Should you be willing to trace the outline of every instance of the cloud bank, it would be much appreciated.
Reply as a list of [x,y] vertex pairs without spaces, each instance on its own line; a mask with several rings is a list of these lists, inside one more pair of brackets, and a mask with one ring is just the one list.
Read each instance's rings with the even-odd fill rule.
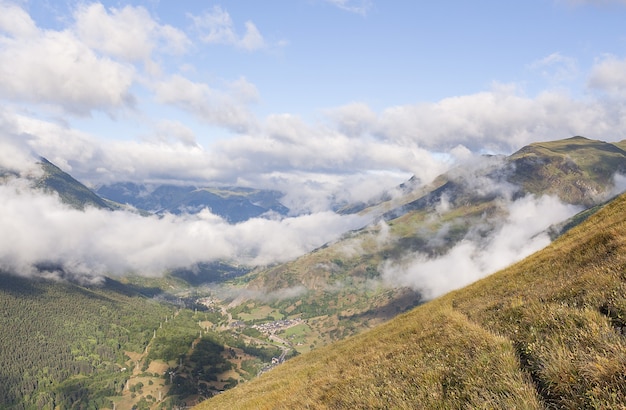
[[427,299],[431,299],[467,285],[528,256],[548,245],[551,241],[546,231],[550,226],[570,217],[581,210],[575,206],[564,204],[554,197],[548,196],[536,197],[529,195],[508,204],[508,216],[502,225],[486,237],[479,235],[476,231],[472,231],[462,240],[444,255],[432,258],[422,254],[407,255],[403,260],[386,262],[380,267],[385,283],[394,286],[408,286],[419,292]]
[[221,261],[235,261],[240,264],[261,265],[287,261],[337,238],[345,231],[358,228],[366,224],[367,220],[357,216],[340,216],[331,212],[322,212],[279,220],[253,219],[233,226],[207,210],[196,215],[145,217],[129,212],[121,211],[112,212],[90,208],[80,211],[67,207],[55,196],[33,191],[27,187],[22,179],[15,179],[0,187],[0,224],[3,233],[0,239],[0,269],[28,276],[37,274],[37,267],[42,265],[54,267],[76,277],[87,277],[133,273],[141,275],[160,275],[170,269],[192,266],[200,262]]

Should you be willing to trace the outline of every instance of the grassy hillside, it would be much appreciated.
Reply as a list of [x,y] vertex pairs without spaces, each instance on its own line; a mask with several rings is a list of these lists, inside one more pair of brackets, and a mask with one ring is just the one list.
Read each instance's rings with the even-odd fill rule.
[[619,143],[613,144],[581,137],[574,137],[562,140],[530,144],[509,157],[509,163],[515,167],[509,181],[522,186],[525,191],[536,194],[551,194],[559,196],[565,202],[590,206],[595,205],[606,191],[607,187],[611,185],[615,172],[626,173],[626,153]]
[[472,285],[420,306],[370,331],[295,358],[253,381],[201,404],[198,409],[384,408],[621,408],[626,402],[626,344],[623,333],[626,323],[626,196],[620,196],[582,224],[572,229],[547,248],[512,266]]
[[[258,269],[239,279],[239,284],[255,291],[280,293],[286,290],[300,289],[296,297],[270,302],[271,307],[286,316],[302,314],[309,318],[318,317],[312,330],[323,345],[377,324],[421,302],[420,294],[406,290],[385,290],[380,287],[381,268],[386,262],[400,260],[408,254],[415,253],[431,256],[443,255],[469,234],[485,237],[498,229],[507,215],[511,198],[518,198],[527,194],[549,194],[558,196],[565,202],[587,206],[601,202],[611,187],[614,173],[626,171],[626,153],[615,144],[578,137],[568,139],[531,144],[509,157],[486,157],[471,166],[452,170],[424,187],[411,180],[402,188],[404,195],[381,203],[363,211],[383,218],[387,222],[346,234],[341,240],[318,249],[293,261],[263,269]],[[251,310],[269,303],[264,300],[252,303]],[[584,219],[583,215],[563,230]]]

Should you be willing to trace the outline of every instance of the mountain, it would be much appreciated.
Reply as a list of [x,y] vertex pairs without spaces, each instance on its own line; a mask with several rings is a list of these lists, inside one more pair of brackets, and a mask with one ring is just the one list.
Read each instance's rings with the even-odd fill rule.
[[623,333],[626,328],[626,297],[624,273],[626,268],[626,195],[621,195],[580,225],[572,229],[543,250],[510,267],[462,289],[428,302],[365,333],[297,357],[252,381],[202,403],[197,409],[327,408],[621,408],[626,401],[626,346]]
[[[107,279],[99,286],[41,279],[29,280],[0,273],[0,328],[5,329],[0,345],[7,346],[0,355],[0,401],[9,408],[87,408],[93,403],[100,408],[179,406],[208,397],[255,377],[289,355],[304,354],[293,360],[292,379],[279,381],[290,395],[310,380],[311,396],[302,393],[303,403],[325,407],[366,407],[403,407],[406,400],[449,403],[443,407],[459,407],[462,400],[469,407],[522,407],[527,406],[567,407],[573,396],[587,397],[599,406],[608,398],[595,391],[612,387],[617,401],[623,393],[612,381],[622,382],[601,359],[607,351],[614,353],[620,367],[623,353],[617,348],[597,343],[595,331],[612,341],[612,328],[601,323],[624,326],[623,289],[617,288],[612,273],[624,271],[624,265],[604,265],[623,253],[614,203],[601,205],[613,191],[612,175],[624,171],[624,142],[613,144],[576,137],[571,139],[533,144],[508,157],[489,155],[449,171],[425,186],[413,178],[393,193],[371,202],[343,208],[370,218],[374,223],[287,263],[260,267],[239,266],[223,260],[171,272],[161,278]],[[429,296],[402,283],[389,283],[384,271],[417,255],[426,259],[443,258],[459,244],[475,243],[477,251],[499,231],[511,213],[512,204],[535,198],[547,193],[583,208],[596,205],[551,232],[568,232],[551,247],[558,255],[548,262],[534,262],[512,277],[497,273],[480,291],[460,291],[428,303]],[[133,185],[118,185],[119,202],[140,201],[154,212],[195,211],[213,197],[225,212],[237,209],[232,220],[243,220],[256,212],[281,212],[278,193],[248,189]],[[33,182],[40,188],[58,193],[65,202],[81,209],[98,205],[99,196],[42,158],[43,177]],[[598,377],[572,394],[558,390],[592,373]],[[580,366],[554,381],[544,372],[567,368],[569,361]],[[284,409],[297,405],[269,387],[268,391]],[[258,384],[282,374],[292,360],[260,377]],[[39,266],[42,276],[63,274],[56,266]],[[581,340],[591,343],[572,353],[557,342],[565,341],[576,349]],[[589,354],[600,359],[584,363],[571,359]],[[587,407],[588,403],[575,402],[571,407]],[[356,335],[355,342],[337,342]],[[591,233],[595,223],[603,234]],[[556,318],[556,323],[534,320]],[[494,386],[493,375],[503,376]],[[116,204],[102,200],[106,208]],[[1,174],[2,181],[13,177]]]
[[[626,172],[626,152],[614,144],[578,137],[563,140],[531,144],[508,157],[498,156],[486,156],[479,161],[453,169],[437,178],[429,185],[419,186],[412,180],[402,187],[403,195],[361,210],[363,214],[381,218],[386,222],[385,226],[378,225],[346,234],[344,238],[291,262],[252,273],[248,281],[249,286],[273,290],[301,283],[312,290],[342,277],[360,278],[375,277],[382,261],[401,257],[408,252],[418,252],[432,256],[442,255],[469,234],[485,237],[499,227],[507,215],[510,202],[528,195],[554,195],[566,203],[587,208],[604,202],[612,192],[614,175]],[[332,269],[316,269],[321,263],[342,260]],[[380,241],[381,234],[391,236],[394,240]],[[351,255],[346,249],[360,249]]]
[[57,193],[63,202],[81,210],[88,206],[103,209],[113,210],[115,206],[101,198],[84,185],[46,159],[42,157],[39,163],[43,171],[43,175],[37,178],[34,182],[34,186],[49,192],[53,192]]
[[[309,319],[309,339],[315,342],[293,347],[301,353],[338,340],[375,326],[425,301],[428,296],[423,293],[419,282],[410,290],[401,280],[390,284],[387,272],[390,266],[406,264],[406,259],[442,260],[458,245],[472,248],[476,254],[489,246],[499,250],[497,235],[509,220],[513,204],[534,204],[542,194],[550,194],[582,208],[605,201],[612,191],[613,175],[626,170],[626,153],[613,144],[576,137],[571,139],[533,144],[509,156],[485,156],[478,161],[452,170],[440,176],[427,186],[420,186],[414,179],[401,187],[402,195],[361,210],[362,214],[379,219],[378,223],[357,231],[346,233],[340,240],[325,245],[292,261],[268,267],[259,267],[229,282],[247,296],[232,302],[252,311],[269,309],[284,317],[300,317]],[[592,213],[593,209],[570,221],[547,228],[552,238],[581,222]],[[528,243],[511,243],[511,247],[523,247]],[[542,178],[549,178],[550,184],[541,184]],[[532,235],[519,239],[531,242]],[[538,236],[543,233],[537,230],[533,235]],[[533,224],[521,221],[521,226]],[[499,249],[505,254],[509,249]],[[522,212],[521,218],[529,218]]]
[[530,144],[515,153],[508,158],[508,162],[513,169],[508,180],[512,183],[520,185],[525,192],[536,194],[552,194],[556,195],[565,202],[587,206],[592,206],[605,198],[607,186],[611,186],[613,177],[617,173],[626,174],[626,141],[614,144],[578,137],[556,141]]
[[394,219],[408,212],[430,208],[440,203],[442,198],[455,207],[470,203],[490,201],[497,196],[507,195],[517,197],[529,194],[540,195],[555,195],[566,203],[588,207],[595,205],[605,200],[612,188],[615,174],[626,174],[626,140],[619,143],[609,143],[578,136],[562,140],[533,143],[522,148],[508,157],[500,156],[485,156],[473,164],[464,164],[436,178],[430,185],[411,190],[398,198],[372,206],[363,212],[385,210],[385,220]]
[[0,342],[2,346],[0,353],[0,401],[3,408],[17,409],[42,408],[71,408],[104,407],[110,402],[107,397],[120,391],[131,374],[128,370],[128,352],[142,352],[164,317],[173,313],[174,308],[147,298],[143,293],[154,294],[155,289],[141,289],[108,279],[102,286],[84,286],[70,282],[25,278],[0,272]]
[[222,217],[232,223],[236,223],[271,212],[286,216],[289,210],[280,201],[282,194],[277,191],[238,187],[204,187],[169,185],[151,185],[126,182],[100,186],[94,191],[102,197],[119,203],[131,205],[136,208],[155,213],[162,213],[167,212],[175,214],[188,213],[196,213],[208,207],[213,213]]

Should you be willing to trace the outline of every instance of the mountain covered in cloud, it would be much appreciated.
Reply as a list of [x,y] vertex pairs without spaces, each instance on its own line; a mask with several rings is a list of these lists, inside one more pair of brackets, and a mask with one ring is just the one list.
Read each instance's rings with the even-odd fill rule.
[[[130,206],[142,212],[160,214],[170,213],[175,215],[188,214],[195,214],[207,209],[231,223],[235,223],[258,217],[286,216],[290,210],[279,201],[283,195],[278,191],[240,187],[203,187],[160,184],[161,185],[140,184],[128,182],[104,185],[92,190],[42,156],[33,168],[33,174],[28,177],[33,188],[58,195],[61,201],[79,210],[83,210],[87,207],[109,210],[120,209],[126,206]],[[3,170],[4,179],[19,178],[19,173]]]
[[[475,157],[443,174],[425,187],[412,180],[400,187],[403,194],[360,211],[376,222],[359,231],[348,233],[343,239],[292,261],[255,273],[248,285],[254,288],[276,290],[297,282],[315,293],[338,281],[363,281],[377,279],[392,287],[407,286],[428,299],[474,281],[508,265],[546,246],[560,231],[560,224],[580,211],[603,202],[625,189],[626,153],[619,145],[578,137],[530,144],[509,156],[489,156]],[[322,261],[335,261],[329,265]]]
[[626,196],[622,195],[607,204],[591,218],[560,238],[548,247],[485,279],[430,301],[369,331],[293,359],[249,383],[205,401],[197,407],[202,410],[230,408],[244,409],[305,407],[315,409],[340,408],[415,408],[417,402],[421,408],[517,408],[534,409],[557,408],[621,408],[626,400],[624,322],[626,301],[624,295],[624,269],[626,250]]
[[114,210],[115,204],[108,202],[90,190],[84,185],[46,159],[42,157],[40,163],[43,172],[41,176],[35,179],[34,186],[41,189],[58,194],[62,201],[75,207],[82,210],[87,206],[103,209]]
[[21,177],[20,173],[7,168],[0,167],[0,182],[8,183],[20,180],[27,183],[27,186],[33,189],[42,191],[48,194],[58,195],[59,199],[64,203],[78,210],[83,210],[87,207],[105,210],[111,210],[119,208],[116,204],[106,200],[96,194],[87,187],[44,157],[41,157],[37,162],[26,166],[30,171]]
[[[626,156],[622,145],[576,137],[564,140],[530,144],[510,156],[471,156],[427,185],[414,178],[376,200],[347,206],[344,213],[326,211],[289,215],[278,191],[247,188],[196,188],[191,186],[124,184],[102,186],[97,190],[107,201],[45,159],[22,173],[7,171],[3,173],[1,190],[5,220],[5,244],[0,259],[2,268],[29,274],[38,266],[58,266],[62,272],[74,271],[80,277],[129,273],[154,276],[176,269],[196,269],[216,261],[248,266],[274,265],[286,262],[300,264],[312,250],[328,245],[350,259],[361,258],[352,266],[345,263],[337,272],[350,276],[353,269],[369,269],[392,283],[420,287],[412,278],[409,260],[433,261],[445,271],[450,251],[475,270],[466,280],[480,276],[520,257],[519,251],[528,252],[547,243],[541,232],[581,209],[602,201],[623,188]],[[348,232],[365,228],[376,247],[335,242]],[[252,286],[279,289],[285,281],[278,276],[263,273],[250,282]],[[300,285],[319,281],[305,262],[296,276]],[[492,252],[501,260],[476,258],[485,250],[504,245],[500,252]],[[142,216],[124,209],[122,203],[160,214]],[[523,222],[524,218],[537,222],[537,226]],[[505,226],[516,232],[506,236]],[[512,242],[513,238],[525,245],[521,247]],[[55,192],[58,198],[49,197],[48,192]],[[274,270],[278,272],[286,268],[279,265]]]
[[240,222],[267,214],[287,215],[290,210],[279,201],[283,195],[277,191],[240,187],[204,187],[172,185],[165,184],[155,185],[126,182],[103,185],[94,190],[102,197],[122,204],[126,204],[156,214],[170,213],[179,215],[184,213],[195,214],[207,208],[213,213],[232,223]]
[[[578,137],[562,140],[533,143],[508,156],[469,156],[428,184],[415,177],[378,198],[346,206],[343,213],[327,211],[292,216],[275,210],[234,223],[207,207],[195,213],[190,205],[194,192],[215,194],[227,203],[228,199],[246,200],[270,209],[282,198],[276,192],[245,188],[207,189],[180,186],[116,185],[118,197],[110,196],[123,203],[144,200],[142,206],[155,212],[167,202],[178,212],[142,213],[104,199],[45,159],[20,172],[7,170],[0,173],[0,222],[3,234],[0,238],[0,272],[30,278],[35,283],[43,283],[40,278],[64,279],[58,282],[103,287],[115,276],[121,281],[138,280],[142,287],[158,289],[185,285],[184,294],[206,291],[223,302],[232,315],[248,312],[274,312],[278,317],[307,318],[309,337],[305,350],[323,346],[380,324],[417,305],[475,281],[546,247],[562,230],[559,225],[591,206],[605,201],[625,188],[626,153],[623,142],[614,144]],[[589,211],[568,225],[574,225],[589,215]],[[152,337],[154,330],[150,328],[146,338]]]

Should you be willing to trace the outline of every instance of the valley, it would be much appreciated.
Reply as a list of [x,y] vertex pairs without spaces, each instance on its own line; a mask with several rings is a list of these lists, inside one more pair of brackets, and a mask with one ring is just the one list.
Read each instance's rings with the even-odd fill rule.
[[[39,163],[44,173],[29,181],[8,173],[3,178],[4,190],[30,182],[33,198],[55,207],[49,222],[66,213],[90,224],[92,219],[105,222],[94,226],[93,246],[83,254],[102,261],[81,263],[67,250],[79,242],[69,234],[56,233],[60,251],[23,260],[13,257],[0,274],[0,300],[4,350],[0,359],[0,375],[7,381],[0,389],[0,398],[7,408],[175,409],[203,403],[210,408],[253,408],[267,396],[251,393],[245,398],[236,393],[281,378],[293,366],[296,377],[286,384],[297,390],[302,379],[300,362],[314,373],[329,371],[329,379],[316,381],[306,403],[334,406],[343,399],[325,390],[331,378],[345,396],[366,407],[386,405],[373,396],[379,387],[354,382],[354,365],[344,361],[352,350],[364,353],[353,361],[367,375],[367,363],[378,363],[387,356],[396,370],[379,365],[379,375],[405,387],[384,386],[398,407],[402,407],[401,391],[413,391],[395,376],[407,373],[426,386],[424,391],[413,392],[428,403],[427,395],[452,403],[483,403],[455,383],[455,377],[465,378],[464,372],[502,371],[509,386],[501,386],[516,404],[511,388],[530,404],[546,400],[526,378],[543,382],[530,351],[520,356],[523,366],[528,361],[530,376],[518,371],[515,353],[536,346],[511,337],[506,320],[494,330],[478,322],[467,322],[471,310],[428,308],[454,296],[443,296],[476,282],[558,241],[603,211],[615,192],[615,177],[626,172],[626,154],[620,145],[578,137],[532,144],[509,156],[485,156],[481,161],[460,165],[424,185],[413,179],[368,202],[342,206],[332,218],[351,218],[356,222],[331,240],[307,243],[308,250],[293,258],[253,264],[264,256],[263,249],[280,250],[284,243],[275,239],[241,244],[241,251],[226,250],[224,254],[243,257],[198,257],[176,242],[184,236],[169,236],[183,225],[199,256],[223,245],[211,230],[252,232],[251,236],[263,236],[266,224],[296,225],[311,215],[288,216],[289,210],[276,204],[276,192],[245,189],[123,185],[109,188],[127,202],[101,197],[45,159]],[[111,223],[130,223],[159,233],[153,238],[130,231],[121,231],[146,242],[129,257],[123,251],[135,244],[106,230]],[[401,353],[407,342],[401,322],[413,317],[424,348]],[[417,376],[393,358],[415,353],[410,363],[432,363],[434,374]],[[478,369],[460,359],[464,348],[476,344],[486,367]],[[154,259],[178,262],[155,273],[141,268],[154,265]],[[291,403],[268,386],[268,400]],[[118,271],[107,275],[104,261],[119,263]],[[231,218],[210,213],[217,203],[221,212],[235,212]],[[462,372],[442,382],[443,369]],[[604,310],[620,320],[611,302]],[[487,307],[500,302],[480,300],[475,304]],[[448,362],[438,357],[444,351],[452,352]],[[372,337],[385,340],[389,347],[381,347]],[[351,344],[363,340],[378,348]],[[190,203],[198,213],[184,213]],[[490,356],[500,351],[503,362]],[[435,338],[438,334],[446,335],[447,342]]]

